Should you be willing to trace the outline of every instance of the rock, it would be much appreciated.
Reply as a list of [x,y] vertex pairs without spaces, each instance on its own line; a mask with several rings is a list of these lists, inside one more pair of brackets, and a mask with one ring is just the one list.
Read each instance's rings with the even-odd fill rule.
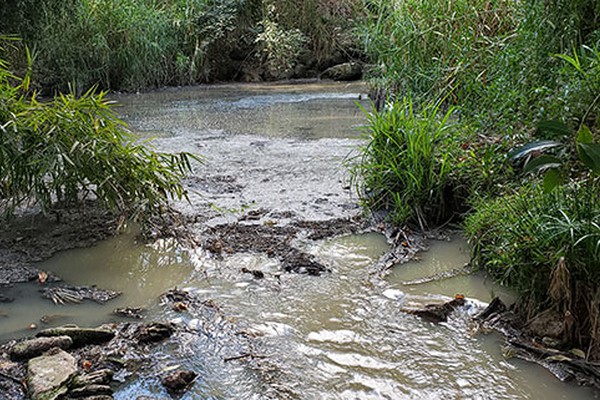
[[324,272],[330,272],[330,270],[316,260],[314,256],[302,252],[295,249],[290,249],[283,259],[282,264],[283,269],[287,272],[305,273],[311,275],[318,276]]
[[68,391],[67,384],[77,371],[76,361],[74,357],[62,350],[56,348],[39,357],[29,360],[27,381],[30,395],[32,400],[54,400],[65,394]]
[[95,384],[91,384],[83,387],[73,389],[69,391],[69,396],[73,398],[88,398],[91,396],[112,395],[112,390],[110,386],[106,385]]
[[332,79],[338,81],[349,81],[358,80],[362,78],[363,69],[361,64],[353,62],[349,62],[336,65],[325,70],[321,75],[321,79]]
[[162,295],[161,298],[172,302],[187,302],[191,300],[189,292],[183,290],[175,289],[171,289]]
[[505,312],[507,308],[505,304],[497,297],[495,297],[484,310],[473,318],[480,321],[485,321],[491,316],[495,314],[499,314]]
[[0,399],[21,400],[25,400],[27,397],[27,391],[23,381],[26,373],[19,363],[13,362],[6,359],[0,354]]
[[41,337],[69,336],[73,342],[73,346],[78,347],[90,344],[100,344],[109,341],[116,335],[112,330],[101,328],[81,328],[74,325],[66,325],[61,327],[51,328],[40,331],[36,336]]
[[181,392],[188,388],[197,376],[195,372],[187,370],[179,370],[171,373],[166,376],[161,380],[162,384],[166,387],[168,391],[173,392]]
[[252,274],[253,278],[256,279],[263,279],[265,276],[263,272],[259,270],[251,270],[244,267],[240,269],[242,273],[247,273]]
[[428,304],[422,309],[412,310],[406,309],[402,310],[408,313],[416,315],[431,322],[436,323],[443,322],[447,321],[449,314],[453,312],[456,308],[465,304],[464,296],[460,295],[456,295],[454,299],[448,302],[441,304]]
[[83,387],[91,385],[106,385],[110,383],[114,374],[113,370],[107,369],[104,369],[96,371],[90,373],[79,375],[74,378],[70,386],[76,388]]
[[552,310],[548,310],[539,314],[528,323],[526,331],[530,336],[541,338],[547,337],[548,338],[562,340],[566,334],[566,328],[565,317],[558,312]]
[[151,323],[141,327],[137,334],[138,341],[141,343],[149,343],[158,342],[163,340],[171,336],[174,330],[173,326],[171,324],[163,323]]
[[45,352],[56,347],[64,350],[70,348],[73,344],[73,340],[68,336],[57,336],[53,337],[42,337],[23,341],[15,344],[9,350],[9,356],[15,360],[25,360],[42,355]]

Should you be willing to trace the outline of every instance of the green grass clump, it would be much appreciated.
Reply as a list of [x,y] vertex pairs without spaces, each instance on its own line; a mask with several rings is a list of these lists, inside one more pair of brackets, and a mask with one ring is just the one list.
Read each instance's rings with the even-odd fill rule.
[[354,167],[353,172],[356,181],[360,187],[359,191],[364,204],[373,209],[384,209],[390,211],[393,222],[400,224],[406,222],[416,223],[423,228],[440,223],[453,216],[455,201],[452,197],[453,189],[451,179],[456,163],[458,145],[452,139],[457,130],[452,115],[454,110],[450,109],[444,114],[440,114],[440,103],[428,104],[418,109],[414,107],[412,99],[406,97],[390,104],[380,112],[374,111],[367,114],[368,121],[365,129],[369,143],[362,148],[360,162]]
[[549,299],[548,295],[553,271],[561,259],[564,260],[574,282],[585,282],[600,285],[600,193],[598,181],[562,185],[548,194],[541,187],[528,185],[512,195],[501,197],[494,200],[482,200],[476,207],[476,211],[465,220],[466,233],[472,246],[472,258],[475,263],[489,272],[502,283],[515,288],[525,296],[533,297],[536,303],[544,305]]
[[58,202],[67,205],[78,204],[90,194],[106,207],[132,218],[164,212],[170,198],[186,198],[186,193],[180,181],[191,168],[190,159],[195,157],[185,153],[175,154],[158,153],[141,144],[135,144],[136,140],[112,111],[103,93],[94,94],[91,90],[78,98],[72,94],[61,95],[48,102],[39,102],[36,97],[27,95],[29,78],[21,80],[9,72],[7,63],[0,59],[0,211],[8,216],[19,206],[39,205],[43,211],[48,211]]

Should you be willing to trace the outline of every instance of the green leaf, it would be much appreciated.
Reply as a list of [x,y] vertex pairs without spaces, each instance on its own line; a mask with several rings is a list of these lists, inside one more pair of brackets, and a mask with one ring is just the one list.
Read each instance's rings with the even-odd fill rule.
[[549,137],[556,138],[560,138],[567,137],[571,136],[572,130],[569,126],[562,122],[558,120],[545,120],[547,121],[542,121],[537,124],[537,133],[541,135],[545,135]]
[[537,141],[529,143],[523,146],[517,148],[513,150],[509,153],[509,158],[516,160],[525,156],[527,156],[534,152],[539,152],[546,149],[562,146],[563,144],[559,142],[555,141],[546,140],[544,141]]
[[546,170],[552,168],[559,168],[562,164],[560,159],[556,157],[548,155],[542,155],[532,159],[525,165],[524,169],[524,173],[534,173],[538,171]]
[[543,188],[545,193],[549,193],[562,183],[562,176],[559,169],[555,168],[547,170],[544,176],[543,181]]
[[593,143],[593,135],[591,131],[587,126],[583,125],[579,130],[577,134],[577,143]]
[[582,162],[594,173],[600,175],[600,145],[595,143],[578,143],[577,148],[579,156]]

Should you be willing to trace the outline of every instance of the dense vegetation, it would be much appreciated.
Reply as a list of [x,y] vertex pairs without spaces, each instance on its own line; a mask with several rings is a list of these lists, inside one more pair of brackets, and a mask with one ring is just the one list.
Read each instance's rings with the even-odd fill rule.
[[599,190],[600,146],[596,144],[600,130],[600,3],[593,0],[563,1],[464,0],[448,1],[405,0],[400,2],[365,0],[368,17],[361,29],[373,62],[377,65],[372,77],[374,92],[385,93],[383,109],[370,115],[367,130],[369,143],[362,151],[360,165],[354,169],[365,205],[388,210],[395,223],[433,228],[449,221],[464,221],[469,239],[473,245],[473,262],[499,280],[519,290],[530,313],[550,309],[574,319],[576,336],[566,333],[560,339],[588,350],[589,357],[599,360],[600,260],[600,205]]
[[[189,84],[219,80],[241,80],[250,81],[315,76],[318,71],[355,55],[357,46],[350,35],[356,0],[331,1],[321,0],[292,1],[287,0],[35,0],[1,1],[0,12],[0,33],[18,35],[31,48],[34,59],[33,82],[39,90],[66,90],[69,84],[74,84],[81,94],[94,84],[103,89],[138,90],[154,86]],[[13,65],[26,65],[16,52],[11,59]]]
[[17,207],[39,205],[46,213],[57,203],[72,207],[87,198],[97,199],[102,204],[126,217],[140,217],[163,212],[169,198],[184,198],[186,194],[181,184],[181,178],[191,169],[190,160],[193,156],[183,153],[175,155],[154,152],[146,146],[135,143],[135,139],[113,113],[103,93],[95,94],[90,90],[78,98],[71,94],[57,96],[51,101],[39,102],[34,94],[28,94],[30,78],[21,79],[9,72],[9,64],[0,58],[0,212],[9,217]]

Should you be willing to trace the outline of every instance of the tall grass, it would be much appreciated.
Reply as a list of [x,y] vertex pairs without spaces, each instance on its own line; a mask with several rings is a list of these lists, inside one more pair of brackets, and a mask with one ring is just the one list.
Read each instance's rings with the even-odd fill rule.
[[453,109],[449,109],[445,114],[440,114],[440,103],[431,103],[416,109],[410,97],[405,97],[390,104],[380,112],[367,113],[366,135],[369,143],[361,150],[360,163],[353,168],[354,178],[359,186],[362,200],[365,205],[374,209],[384,209],[390,211],[393,222],[400,224],[407,222],[416,223],[422,228],[437,224],[453,216],[456,207],[451,180],[453,170],[456,166],[458,143],[454,144],[452,138],[455,133],[455,125],[452,119]]
[[[474,264],[484,269],[500,282],[518,290],[524,303],[530,304],[527,312],[534,314],[549,308],[575,319],[577,335],[563,338],[569,345],[585,349],[595,347],[598,339],[594,321],[597,317],[598,297],[600,290],[600,182],[596,179],[561,186],[550,193],[544,192],[541,187],[529,185],[514,194],[489,201],[481,201],[474,212],[465,221],[466,233],[472,245],[472,259]],[[597,360],[600,356],[597,348],[588,356]]]
[[482,201],[477,206],[477,211],[468,217],[465,222],[466,231],[473,245],[472,253],[474,262],[488,270],[503,283],[516,288],[525,295],[534,296],[536,301],[542,303],[546,301],[550,282],[551,272],[561,258],[565,259],[574,280],[585,282],[600,282],[600,269],[596,268],[600,260],[600,185],[595,181],[564,186],[550,193],[545,193],[542,188],[529,185],[514,194],[491,201]]
[[[403,94],[410,93],[418,100],[429,101],[449,94],[450,101],[461,106],[462,115],[476,121],[484,134],[493,134],[501,130],[510,133],[520,134],[538,120],[551,118],[550,112],[573,112],[569,105],[578,100],[561,89],[578,85],[579,77],[572,73],[560,75],[562,64],[553,54],[568,53],[585,45],[596,48],[599,39],[600,4],[593,0],[567,1],[462,0],[448,1],[409,0],[398,2],[378,0],[365,0],[370,15],[362,30],[365,46],[378,66],[374,76],[376,84],[383,85],[392,93]],[[557,104],[565,105],[558,111]]]
[[[315,75],[318,63],[352,46],[349,33],[352,27],[352,16],[360,10],[353,6],[358,0],[331,2],[327,0],[311,0],[307,2],[295,2],[283,0],[69,0],[62,2],[50,0],[18,0],[0,9],[0,33],[20,35],[32,50],[36,58],[34,79],[40,88],[52,90],[66,90],[71,83],[82,93],[94,84],[104,89],[135,90],[162,85],[190,84],[218,80],[230,80],[242,77],[245,70],[252,70],[256,79],[269,79],[285,77],[295,72],[292,68],[301,52]],[[275,74],[283,65],[285,74]]]
[[515,30],[516,21],[510,11],[514,1],[508,0],[493,1],[481,0],[434,1],[416,0],[396,1],[372,0],[366,2],[370,21],[363,26],[363,35],[366,48],[370,51],[378,65],[380,82],[396,93],[412,93],[418,99],[425,97],[430,99],[453,92],[454,102],[462,102],[469,91],[475,91],[485,86],[489,78],[488,74],[489,60],[495,52],[502,48]]

